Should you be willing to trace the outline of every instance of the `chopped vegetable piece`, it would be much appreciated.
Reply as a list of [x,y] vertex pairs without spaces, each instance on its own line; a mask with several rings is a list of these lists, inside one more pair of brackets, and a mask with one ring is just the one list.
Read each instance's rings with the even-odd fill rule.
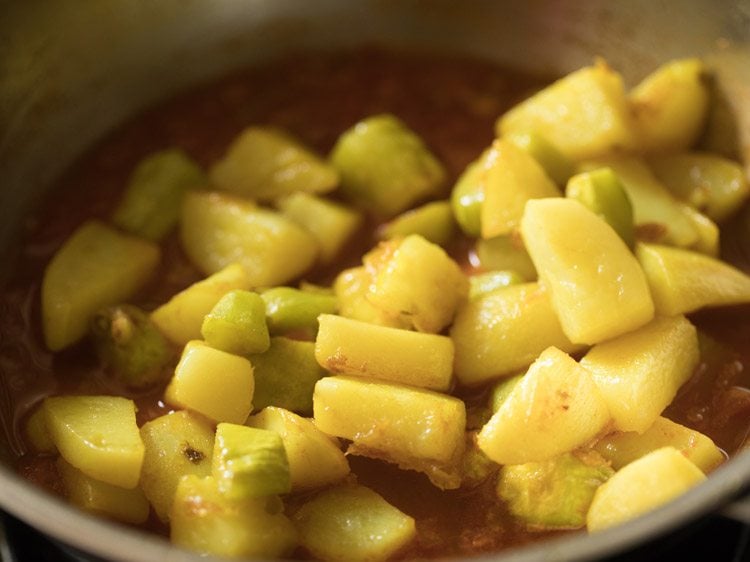
[[647,244],[639,244],[636,249],[636,254],[645,273],[652,292],[657,312],[664,315],[686,314],[704,307],[723,306],[750,302],[750,276],[726,263],[696,252],[663,246]]
[[705,215],[686,204],[682,204],[681,208],[683,212],[691,221],[698,235],[698,239],[689,249],[705,254],[712,257],[718,258],[720,250],[719,229],[715,223]]
[[135,406],[132,400],[113,396],[59,396],[46,398],[43,404],[46,417],[46,424],[53,442],[65,460],[91,478],[123,488],[133,489],[138,485],[144,454],[144,448],[135,419]]
[[212,348],[200,341],[190,341],[185,347],[172,379],[165,391],[165,400],[171,404],[196,411],[217,422],[244,423],[252,409],[254,386],[253,365],[245,358]]
[[701,60],[692,58],[672,61],[659,67],[632,90],[629,96],[640,151],[663,152],[685,149],[695,144],[706,120],[709,104],[709,93],[705,77],[706,69]]
[[517,132],[507,135],[506,139],[513,144],[522,149],[535,159],[543,168],[547,176],[559,186],[565,186],[568,180],[574,173],[574,164],[559,149],[542,135],[537,132]]
[[615,432],[599,440],[594,447],[603,457],[610,461],[614,469],[618,470],[630,463],[650,452],[666,446],[672,446],[707,474],[724,462],[725,456],[709,437],[699,432],[659,416],[651,426],[642,433],[634,432]]
[[181,480],[177,489],[171,515],[170,539],[174,545],[201,553],[228,558],[266,559],[288,557],[297,545],[297,534],[292,523],[283,513],[283,506],[278,497],[268,497],[232,500],[219,491],[217,482],[211,477],[202,478],[190,474]]
[[476,243],[476,255],[483,270],[509,270],[516,271],[525,281],[535,281],[538,276],[534,265],[524,246],[520,236],[514,233],[508,236],[500,236],[489,239],[479,239]]
[[586,524],[586,515],[597,488],[611,477],[614,473],[603,457],[592,451],[578,454],[566,453],[546,461],[515,465],[507,465],[501,468],[497,484],[498,497],[506,501],[512,514],[533,527],[548,529],[563,528],[580,528]]
[[578,202],[568,199],[546,199],[528,201],[521,226],[525,243],[543,284],[547,287],[564,332],[571,342],[591,344],[625,333],[645,324],[653,318],[654,307],[644,274],[635,258],[622,240],[606,222]]
[[494,141],[485,162],[484,199],[481,210],[481,236],[486,239],[501,235],[507,235],[518,227],[527,201],[531,199],[561,196],[560,191],[541,166],[532,156],[509,141],[501,139]]
[[506,136],[515,133],[535,133],[542,134],[570,159],[579,160],[637,146],[632,120],[621,76],[613,70],[600,58],[595,64],[571,73],[517,105],[499,119],[496,127],[498,135]]
[[635,239],[633,213],[633,208],[629,198],[621,182],[611,168],[604,167],[588,172],[584,172],[574,176],[568,181],[566,188],[566,197],[577,200],[606,221],[617,233],[629,247],[633,247]]
[[712,154],[699,152],[681,153],[657,156],[649,160],[649,165],[658,179],[676,197],[702,212],[716,222],[722,222],[737,211],[750,194],[750,184],[740,163]]
[[91,331],[98,356],[105,368],[115,379],[129,387],[137,389],[147,388],[162,382],[170,375],[166,368],[173,358],[174,353],[167,340],[152,321],[149,314],[132,305],[121,305],[114,307],[109,307],[99,311],[92,320]]
[[140,431],[145,448],[145,453],[140,481],[140,485],[159,518],[164,522],[168,521],[178,483],[185,476],[189,474],[201,477],[210,476],[214,443],[214,428],[206,418],[191,412],[182,410],[161,416],[143,425]]
[[309,332],[313,335],[317,332],[318,324],[317,317],[322,314],[334,314],[337,309],[337,300],[335,296],[305,291],[288,287],[276,287],[262,292],[261,297],[265,304],[265,312],[270,331],[274,334],[283,334],[292,331],[303,330]]
[[451,193],[451,207],[456,221],[463,232],[468,236],[477,237],[481,235],[481,210],[484,199],[484,181],[486,174],[486,160],[490,152],[489,148],[478,158],[469,164],[458,179]]
[[316,426],[326,433],[351,440],[358,445],[360,452],[370,450],[400,464],[412,459],[417,460],[422,459],[447,463],[455,461],[464,450],[465,408],[463,401],[453,397],[426,390],[353,377],[333,376],[321,379],[316,385],[314,397],[314,417]]
[[164,334],[175,344],[184,345],[189,341],[201,338],[201,328],[205,318],[225,294],[237,289],[248,289],[251,284],[246,271],[238,264],[231,264],[220,271],[199,282],[195,283],[174,296],[166,303],[152,312],[151,319]]
[[58,351],[75,343],[87,333],[91,319],[97,311],[103,307],[125,301],[137,292],[151,277],[159,260],[160,252],[157,246],[144,240],[122,234],[97,221],[88,221],[78,228],[58,251],[46,268],[41,291],[43,331],[46,345],[52,351]]
[[594,532],[619,524],[643,514],[668,502],[704,480],[705,476],[697,467],[673,447],[664,447],[648,454],[624,467],[597,490],[587,515],[587,526],[589,531]]
[[316,240],[320,249],[320,261],[325,264],[330,263],[341,254],[342,250],[361,226],[363,221],[362,214],[350,208],[319,197],[302,192],[296,192],[277,201],[276,205],[283,214],[310,232]]
[[515,386],[492,418],[482,429],[478,437],[478,445],[491,459],[500,464],[520,464],[543,461],[573,450],[589,442],[610,422],[610,416],[606,404],[590,373],[584,369],[569,356],[556,348],[551,347],[544,351]]
[[262,201],[269,201],[295,192],[324,193],[335,189],[339,179],[336,170],[316,155],[287,134],[272,128],[254,126],[247,128],[236,137],[222,159],[213,166],[210,172],[211,182],[220,188],[251,199]]
[[253,292],[241,290],[234,290],[225,294],[205,317],[201,327],[201,333],[208,344],[220,350],[239,355],[246,355],[254,353],[261,353],[267,350],[270,344],[269,330],[266,321],[266,305],[261,296]]
[[315,261],[320,247],[313,235],[282,214],[258,207],[252,202],[215,192],[194,192],[186,194],[181,219],[181,239],[184,250],[193,263],[206,274],[212,274],[232,263],[240,263],[246,271],[251,287],[272,286],[288,282],[308,270]]
[[410,235],[390,247],[384,253],[369,254],[365,258],[365,265],[373,274],[373,281],[369,288],[369,301],[390,316],[399,316],[420,332],[437,333],[449,325],[458,307],[468,296],[468,280],[456,262],[441,248],[418,235]]
[[316,558],[332,562],[375,562],[387,560],[416,537],[416,520],[397,509],[371,489],[357,485],[346,485],[333,488],[320,493],[301,507],[292,517],[299,532],[301,544]]
[[34,452],[43,454],[48,453],[55,453],[57,450],[48,430],[47,425],[45,409],[41,406],[35,408],[33,412],[27,419],[25,425],[25,436],[32,448]]
[[273,337],[269,348],[265,353],[249,356],[254,368],[255,390],[253,400],[255,408],[259,410],[268,406],[277,406],[305,414],[312,414],[312,399],[315,383],[327,373],[320,367],[315,357],[315,343],[306,341],[299,341],[281,337]]
[[519,274],[514,271],[504,270],[506,271],[492,271],[485,273],[474,275],[469,278],[470,285],[469,292],[469,300],[473,301],[499,289],[514,285],[522,284],[524,280]]
[[498,465],[491,460],[478,446],[477,441],[477,431],[466,432],[466,446],[461,463],[461,486],[462,488],[479,486],[497,471]]
[[489,403],[492,413],[497,412],[510,395],[513,389],[522,379],[525,373],[520,373],[498,380],[492,387],[490,393],[490,398]]
[[217,483],[219,492],[232,499],[243,499],[282,494],[291,491],[289,465],[283,442],[279,434],[273,431],[228,423],[221,423],[217,426],[212,465],[212,474]]
[[692,324],[683,316],[658,317],[645,326],[626,334],[594,346],[581,361],[581,365],[591,373],[609,408],[616,429],[623,431],[633,431],[642,432],[648,429],[672,400],[681,386],[691,377],[699,359],[699,349],[696,331]]
[[[739,142],[738,121],[727,95],[723,81],[718,79],[714,73],[705,75],[705,82],[709,91],[709,105],[705,128],[699,139],[699,147],[703,150],[735,160],[739,159]],[[737,56],[737,64],[743,64]]]
[[406,209],[419,200],[431,195],[438,195],[445,178],[445,172],[442,165],[430,152],[418,136],[393,115],[377,115],[361,121],[340,136],[331,154],[331,162],[341,175],[342,184],[340,190],[347,198],[379,215],[391,217]]
[[61,478],[65,495],[72,504],[88,512],[127,523],[136,524],[144,523],[147,519],[149,514],[149,503],[140,488],[127,489],[93,479],[82,472],[67,462],[62,457],[57,460],[57,470]]
[[511,286],[494,292],[471,302],[459,310],[450,332],[455,348],[455,374],[463,385],[475,385],[502,376],[508,375],[528,366],[549,346],[555,346],[567,352],[577,351],[581,346],[572,344],[565,335],[552,305],[549,292],[536,282]]
[[292,491],[309,490],[337,482],[345,478],[350,472],[349,465],[336,439],[329,436],[320,431],[311,420],[299,416],[285,409],[273,407],[268,407],[248,419],[247,425],[277,432],[282,437],[288,460]]
[[453,239],[455,232],[455,223],[449,201],[434,201],[402,214],[393,219],[379,230],[379,239],[386,239],[414,234],[420,235],[428,241],[441,246],[445,246]]
[[207,185],[207,179],[201,168],[179,149],[168,149],[154,153],[140,161],[130,178],[125,192],[112,217],[113,223],[124,230],[133,234],[152,241],[159,241],[175,227],[178,221],[183,198],[188,189]]
[[333,315],[320,315],[320,326],[315,344],[315,356],[319,364],[330,372],[374,378],[437,390],[447,390],[451,386],[454,355],[454,345],[449,337],[380,326]]
[[339,314],[345,317],[374,324],[396,328],[409,328],[408,322],[399,315],[394,316],[389,314],[372,304],[369,299],[369,289],[373,279],[373,274],[364,267],[363,266],[343,270],[336,278],[334,282],[334,290],[338,304]]

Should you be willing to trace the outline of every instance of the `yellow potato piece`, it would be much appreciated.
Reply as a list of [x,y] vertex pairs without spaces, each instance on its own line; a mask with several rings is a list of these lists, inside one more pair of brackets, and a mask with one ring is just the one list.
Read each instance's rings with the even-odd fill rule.
[[478,435],[478,446],[489,458],[500,464],[521,464],[546,460],[563,453],[571,451],[591,441],[611,420],[605,401],[590,374],[568,355],[551,346],[541,354],[511,391],[509,395]]
[[494,141],[484,162],[483,178],[484,200],[481,209],[481,236],[486,239],[511,233],[518,225],[521,219],[526,201],[530,199],[561,196],[561,192],[555,184],[547,175],[542,167],[531,155],[508,140],[499,139]]
[[200,341],[192,341],[186,345],[173,377],[165,391],[165,400],[171,404],[198,412],[216,422],[224,422],[243,424],[252,410],[252,401],[254,390],[253,366],[248,359],[212,348]]
[[657,312],[664,315],[684,314],[706,307],[724,306],[750,302],[750,276],[726,263],[706,255],[692,251],[649,244],[639,244],[636,248],[636,255],[646,275],[653,297]]
[[244,269],[238,264],[232,264],[205,279],[194,284],[172,297],[169,301],[152,312],[151,319],[165,336],[178,345],[184,345],[190,341],[202,338],[201,329],[204,319],[224,295],[233,290],[247,290],[252,285]]
[[339,314],[344,317],[379,325],[406,329],[408,325],[406,320],[399,315],[390,315],[370,302],[369,297],[369,288],[372,282],[373,274],[363,266],[358,266],[341,271],[336,277],[333,286],[339,309]]
[[694,58],[673,61],[663,65],[647,77],[632,90],[629,96],[640,151],[663,152],[686,149],[694,144],[702,130],[708,114],[709,102],[709,92],[706,81],[706,70],[702,61]]
[[319,315],[319,327],[315,345],[315,357],[322,367],[334,373],[373,378],[437,390],[447,390],[451,385],[454,355],[454,344],[449,337],[375,325],[334,315]]
[[726,457],[710,438],[699,432],[660,416],[651,426],[642,433],[634,432],[617,432],[609,435],[598,441],[594,448],[605,458],[611,462],[613,468],[617,470],[650,452],[666,446],[671,446],[677,449],[690,461],[707,474],[725,461]]
[[581,365],[591,372],[608,406],[618,430],[643,432],[649,428],[672,400],[681,386],[691,377],[700,357],[696,329],[684,316],[670,317],[658,317],[646,326],[619,337],[594,346],[581,361]]
[[685,492],[705,479],[705,475],[691,462],[673,447],[664,447],[651,452],[621,469],[597,490],[587,515],[587,528],[591,533],[620,524],[661,506]]
[[634,256],[616,232],[602,219],[577,201],[554,198],[528,201],[521,226],[524,241],[542,282],[550,291],[552,303],[559,317],[563,331],[572,343],[593,344],[627,332],[645,324],[653,318],[654,308],[644,274]]
[[636,143],[632,120],[621,76],[615,72],[601,59],[592,66],[583,68],[564,77],[517,105],[500,118],[496,128],[499,136],[515,133],[534,133],[542,134],[570,159],[579,160],[635,147]]
[[144,446],[136,423],[135,406],[132,400],[113,396],[61,396],[46,398],[43,405],[46,416],[46,424],[53,442],[64,459],[87,476],[118,487],[132,489],[138,485],[144,456]]
[[458,313],[450,332],[455,348],[455,371],[457,379],[464,385],[479,384],[500,376],[510,375],[529,365],[549,346],[555,346],[566,352],[572,352],[582,347],[570,342],[563,332],[551,302],[549,292],[537,283],[527,283],[500,289],[467,304]]

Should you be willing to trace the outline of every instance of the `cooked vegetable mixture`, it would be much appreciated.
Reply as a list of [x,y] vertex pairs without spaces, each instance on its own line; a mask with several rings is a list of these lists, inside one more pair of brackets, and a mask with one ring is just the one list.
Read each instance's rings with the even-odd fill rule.
[[87,511],[166,534],[179,547],[226,557],[298,557],[337,561],[464,555],[507,548],[572,530],[600,531],[658,507],[697,485],[730,455],[746,445],[750,422],[748,359],[750,276],[720,257],[720,225],[743,225],[742,208],[750,191],[745,170],[730,150],[732,137],[703,62],[693,59],[668,62],[631,89],[602,59],[549,85],[478,62],[366,51],[345,56],[293,59],[239,75],[153,110],[106,141],[65,176],[50,208],[30,223],[28,239],[3,303],[2,336],[16,333],[29,382],[15,387],[18,470]]

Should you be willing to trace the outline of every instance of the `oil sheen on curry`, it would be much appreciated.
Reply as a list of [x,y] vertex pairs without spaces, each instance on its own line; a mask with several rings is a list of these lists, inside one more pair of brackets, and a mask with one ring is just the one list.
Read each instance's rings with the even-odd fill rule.
[[83,510],[163,535],[182,548],[225,557],[302,558],[336,561],[429,558],[495,552],[571,532],[595,533],[651,511],[699,484],[730,456],[747,446],[750,415],[748,250],[738,237],[747,231],[747,174],[736,158],[730,116],[714,97],[709,71],[699,59],[673,60],[632,85],[601,60],[552,82],[479,61],[368,49],[348,54],[293,57],[242,72],[164,103],[126,123],[77,161],[25,225],[24,239],[0,302],[0,366],[4,430],[22,475]]

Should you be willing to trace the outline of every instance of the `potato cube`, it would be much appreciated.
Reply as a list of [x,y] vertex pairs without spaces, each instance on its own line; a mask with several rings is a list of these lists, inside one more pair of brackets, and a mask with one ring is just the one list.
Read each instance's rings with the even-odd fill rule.
[[597,490],[587,515],[587,527],[590,532],[602,530],[624,522],[663,505],[703,481],[706,477],[697,467],[673,447],[665,447],[654,451],[629,464],[620,470]]
[[282,408],[268,407],[257,414],[249,418],[247,424],[251,426],[273,431],[281,435],[288,458],[292,491],[308,490],[334,483],[343,479],[350,473],[350,467],[337,441],[322,432],[309,420]]
[[371,260],[366,256],[365,266],[373,270],[373,280],[369,290],[369,299],[374,305],[392,316],[400,316],[420,332],[438,333],[451,322],[457,308],[467,297],[469,282],[456,262],[448,256],[442,248],[427,241],[419,235],[410,235],[403,239],[393,250],[381,259]]
[[70,464],[90,477],[115,486],[131,489],[138,485],[144,456],[144,446],[136,424],[135,405],[132,400],[111,396],[60,396],[46,398],[43,405],[45,411],[47,428],[54,443],[63,458]]
[[299,532],[300,542],[315,558],[332,562],[375,562],[388,560],[416,537],[416,525],[414,519],[400,511],[371,489],[357,485],[344,485],[321,492],[297,510],[292,519]]
[[320,248],[313,235],[282,214],[257,206],[253,202],[214,192],[193,192],[187,193],[183,205],[181,219],[181,238],[183,249],[193,263],[208,276],[235,262],[240,263],[245,270],[251,287],[271,286],[286,283],[307,271],[315,262]]
[[580,362],[591,373],[609,408],[616,430],[644,432],[654,423],[666,406],[670,404],[680,387],[691,377],[700,357],[696,330],[684,316],[671,317],[658,317],[644,327],[593,347]]
[[485,164],[483,187],[484,191],[484,200],[481,210],[481,236],[485,239],[508,234],[517,228],[523,214],[525,203],[531,199],[562,196],[560,191],[538,162],[526,152],[509,141],[501,139],[493,142]]
[[712,307],[746,303],[750,302],[750,276],[732,266],[712,257],[692,251],[649,244],[639,244],[636,249],[636,255],[646,275],[653,297],[657,312],[666,315],[686,314],[705,307]]
[[520,464],[543,461],[585,445],[601,432],[610,421],[610,416],[605,402],[590,374],[568,355],[551,346],[541,354],[511,391],[509,396],[479,433],[478,444],[488,457],[500,464]]
[[212,348],[200,341],[191,341],[185,347],[172,379],[165,391],[165,400],[171,404],[198,412],[216,422],[244,423],[252,409],[252,401],[254,390],[253,366],[246,358],[234,355]]
[[224,295],[204,318],[201,327],[201,333],[208,344],[220,350],[239,355],[247,355],[253,353],[261,353],[267,350],[270,344],[269,332],[266,320],[266,306],[264,300],[257,293],[241,290],[233,290]]
[[527,283],[500,289],[469,303],[459,310],[450,332],[455,348],[455,372],[458,379],[463,385],[473,385],[513,373],[528,366],[549,346],[555,346],[566,352],[572,352],[582,347],[571,343],[564,333],[552,305],[549,292],[537,283]]
[[454,344],[448,337],[374,325],[333,315],[321,315],[319,319],[320,326],[315,344],[315,356],[319,364],[330,372],[385,380],[437,390],[447,390],[451,385],[454,359]]
[[297,544],[297,533],[292,523],[283,513],[283,505],[279,498],[274,496],[241,500],[232,500],[220,492],[216,480],[211,477],[201,478],[195,475],[189,475],[180,480],[171,513],[170,538],[174,545],[203,554],[227,558],[266,559],[282,558],[290,555]]
[[220,271],[199,282],[195,283],[174,296],[167,302],[152,312],[151,319],[164,334],[175,344],[184,345],[191,340],[202,338],[201,328],[205,318],[224,295],[233,290],[239,289],[244,290],[250,288],[250,281],[244,269],[238,264],[231,264]]
[[661,66],[635,87],[629,95],[629,101],[633,114],[639,149],[643,151],[666,152],[688,148],[694,144],[703,129],[707,116],[709,104],[709,92],[706,81],[706,68],[700,59],[683,59],[673,61]]
[[321,379],[316,385],[314,397],[314,417],[316,426],[323,432],[350,440],[362,447],[382,452],[394,462],[409,459],[424,459],[447,463],[454,461],[463,450],[465,425],[465,406],[461,400],[431,391],[353,377],[334,376]]
[[568,157],[574,160],[580,160],[637,146],[632,119],[621,76],[615,72],[602,60],[597,60],[595,65],[581,69],[566,76],[517,105],[499,119],[496,127],[498,135],[503,136],[515,133],[541,133]]
[[339,314],[344,317],[374,324],[396,328],[408,328],[408,322],[399,315],[391,315],[372,304],[369,299],[369,290],[373,277],[372,273],[362,266],[347,269],[338,274],[334,282],[334,290],[338,305]]
[[178,483],[183,476],[190,474],[202,477],[210,475],[214,442],[214,428],[206,418],[191,412],[182,410],[161,416],[143,425],[140,431],[145,447],[145,453],[140,482],[140,486],[160,519],[165,522],[168,520]]
[[710,472],[726,460],[725,454],[706,435],[660,416],[651,426],[642,433],[634,432],[616,432],[606,436],[597,442],[594,448],[618,470],[628,464],[650,452],[666,446],[671,446],[678,450],[706,474]]
[[135,294],[151,277],[159,261],[160,253],[158,246],[144,240],[123,234],[97,221],[88,221],[78,228],[56,253],[45,270],[41,291],[42,324],[46,346],[52,351],[59,351],[77,342],[87,333],[91,319],[99,309],[126,300]]
[[645,324],[653,318],[654,307],[644,274],[635,258],[623,241],[605,221],[576,201],[561,198],[528,201],[521,227],[526,246],[539,274],[542,283],[547,287],[564,332],[571,342],[591,344],[625,333]]

